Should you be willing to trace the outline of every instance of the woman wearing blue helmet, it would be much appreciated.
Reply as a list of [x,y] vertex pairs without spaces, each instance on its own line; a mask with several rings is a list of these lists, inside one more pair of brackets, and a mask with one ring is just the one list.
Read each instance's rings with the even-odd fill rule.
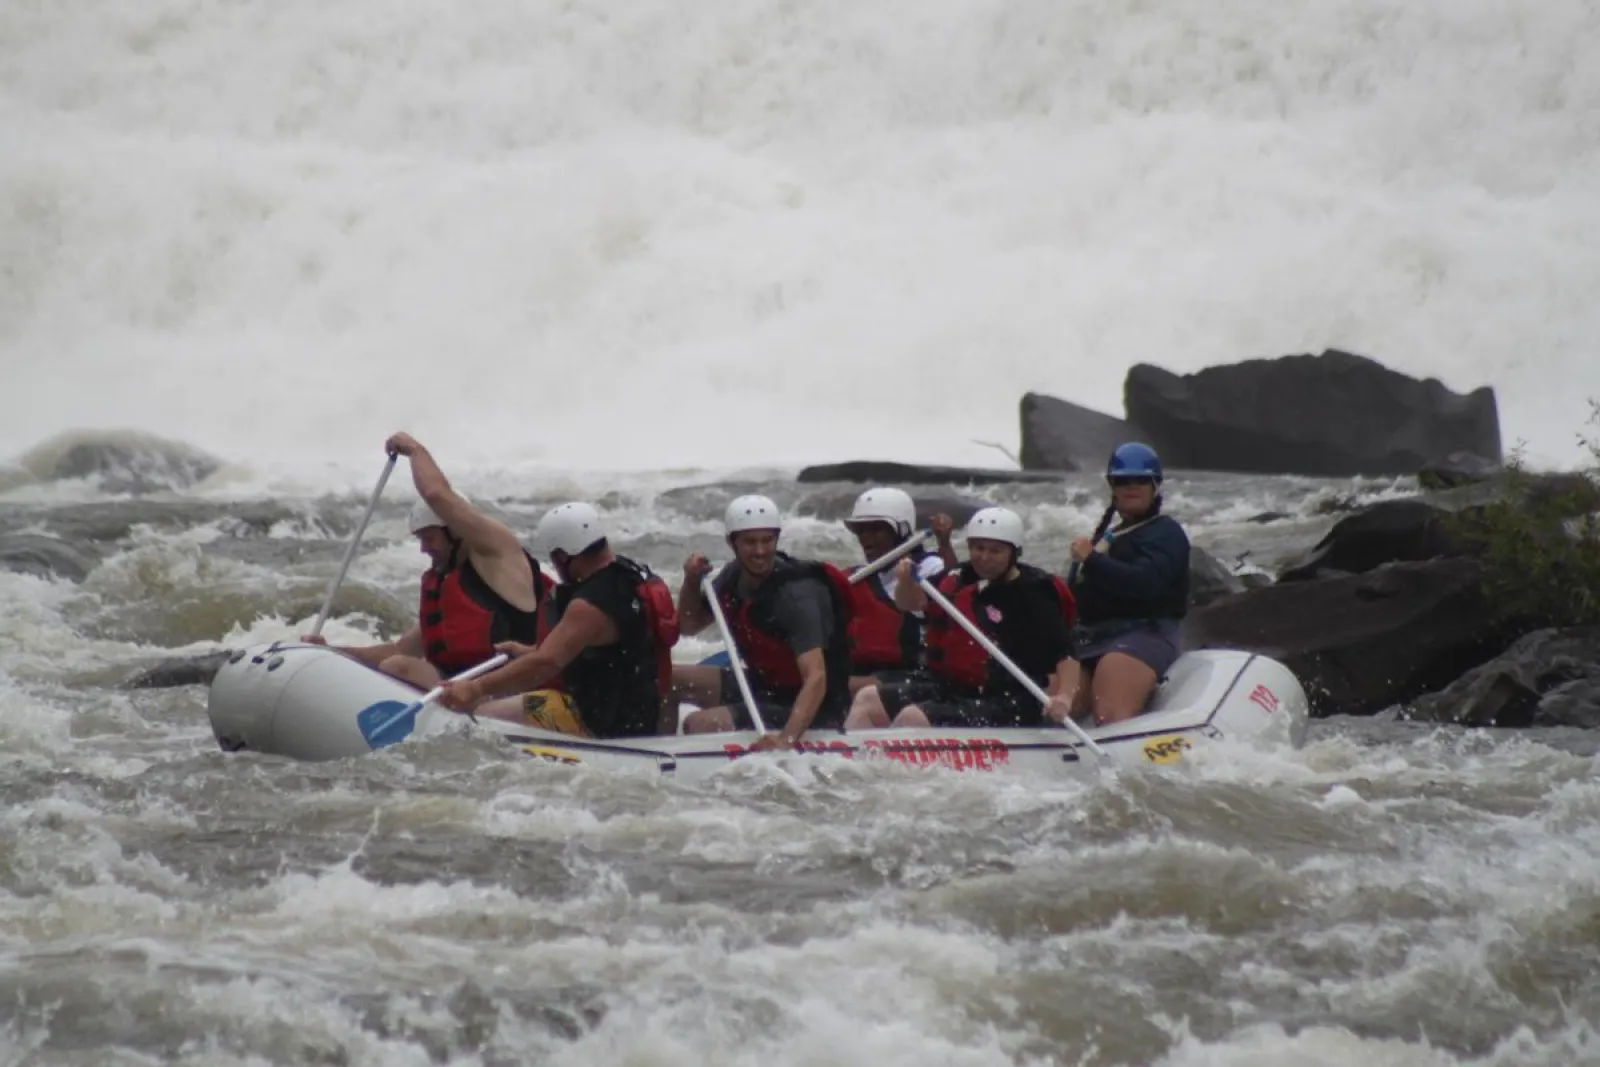
[[1091,714],[1097,724],[1117,723],[1140,713],[1179,654],[1179,621],[1187,613],[1190,543],[1180,523],[1161,512],[1162,463],[1156,452],[1144,443],[1122,444],[1113,452],[1105,474],[1114,498],[1091,538],[1079,538],[1072,542],[1068,581],[1077,600],[1079,615],[1074,655],[1082,671],[1072,704],[1074,717]]

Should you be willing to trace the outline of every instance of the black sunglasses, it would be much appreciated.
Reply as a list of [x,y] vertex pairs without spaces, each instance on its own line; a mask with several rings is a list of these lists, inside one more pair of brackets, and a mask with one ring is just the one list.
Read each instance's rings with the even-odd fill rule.
[[1111,476],[1106,479],[1112,487],[1131,486],[1149,486],[1155,484],[1155,478],[1147,476]]

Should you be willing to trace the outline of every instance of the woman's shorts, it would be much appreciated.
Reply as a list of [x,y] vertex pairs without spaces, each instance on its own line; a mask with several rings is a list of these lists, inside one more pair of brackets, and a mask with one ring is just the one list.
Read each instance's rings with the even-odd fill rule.
[[1174,620],[1155,620],[1142,623],[1135,627],[1109,637],[1088,640],[1075,646],[1074,658],[1092,671],[1100,659],[1108,653],[1119,653],[1130,656],[1150,667],[1159,679],[1163,679],[1180,654],[1181,648],[1180,624]]

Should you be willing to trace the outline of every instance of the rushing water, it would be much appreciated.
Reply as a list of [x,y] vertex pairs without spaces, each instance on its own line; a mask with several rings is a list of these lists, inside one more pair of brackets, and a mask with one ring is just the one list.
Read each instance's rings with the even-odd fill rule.
[[[0,10],[0,457],[0,552],[66,553],[81,582],[0,569],[0,1064],[64,1064],[1123,1065],[1277,1067],[1579,1067],[1600,1062],[1600,791],[1595,738],[1561,731],[1474,732],[1334,717],[1297,752],[1236,749],[1092,782],[809,761],[741,760],[703,785],[534,762],[461,736],[321,766],[216,750],[199,687],[129,691],[120,684],[152,661],[297,634],[310,624],[395,429],[415,432],[462,487],[525,532],[552,501],[596,499],[624,548],[672,577],[687,551],[722,552],[716,518],[735,486],[766,488],[792,516],[786,547],[844,562],[849,487],[796,487],[794,465],[854,457],[995,464],[1028,388],[1116,411],[1125,367],[1143,359],[1175,369],[1340,346],[1461,389],[1496,386],[1506,438],[1554,465],[1572,461],[1600,327],[1600,14],[1593,0],[1169,0],[1160,4],[1002,0],[310,2],[9,0]],[[1315,542],[1342,501],[1410,493],[1410,483],[1177,476],[1169,506],[1221,560],[1266,568]],[[402,466],[327,626],[335,641],[392,632],[406,622],[422,560],[404,535]],[[154,431],[222,457],[223,467],[188,489],[133,498],[119,480],[58,477],[79,432]],[[1103,492],[1086,479],[991,494],[1027,511],[1032,560],[1049,564],[1099,515]],[[188,485],[196,466],[122,473]]]
[[[1184,764],[1076,783],[1046,776],[791,760],[737,761],[703,784],[527,760],[484,738],[450,736],[340,763],[308,764],[216,749],[199,687],[127,691],[116,685],[159,655],[293,635],[306,627],[364,501],[355,496],[247,501],[196,495],[0,507],[0,526],[95,540],[102,559],[82,584],[0,573],[6,677],[0,683],[0,1035],[16,1063],[1087,1064],[1600,1064],[1600,821],[1599,738],[1567,731],[1473,732],[1370,720],[1321,720],[1302,751],[1219,748]],[[1403,494],[1406,485],[1201,477],[1172,484],[1170,505],[1215,552],[1263,561],[1317,537],[1328,500]],[[689,548],[716,549],[715,516],[733,488],[636,479],[595,487],[622,548],[672,575]],[[423,559],[404,535],[399,487],[374,520],[327,633],[351,641],[404,623]],[[1070,486],[1007,487],[987,494],[1027,511],[1034,557],[1052,560],[1099,506],[1086,478]],[[850,539],[836,520],[850,490],[758,482],[797,516],[786,536],[794,551],[851,560]],[[523,531],[561,492],[484,501]],[[679,652],[691,660],[714,646],[692,639]],[[1250,523],[1259,504],[1291,517]]]

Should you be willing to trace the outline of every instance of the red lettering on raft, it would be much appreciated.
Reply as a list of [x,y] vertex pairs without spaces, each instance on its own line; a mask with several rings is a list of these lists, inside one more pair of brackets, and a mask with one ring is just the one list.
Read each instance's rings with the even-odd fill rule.
[[[861,747],[862,751],[903,763],[922,766],[941,765],[958,770],[990,770],[1009,763],[1009,748],[1004,742],[994,739],[908,738],[904,740],[866,740]],[[794,751],[810,754],[834,754],[853,759],[856,750],[843,740],[834,740],[823,742],[801,741]],[[742,744],[726,743],[722,746],[731,761],[749,753],[751,749]]]

